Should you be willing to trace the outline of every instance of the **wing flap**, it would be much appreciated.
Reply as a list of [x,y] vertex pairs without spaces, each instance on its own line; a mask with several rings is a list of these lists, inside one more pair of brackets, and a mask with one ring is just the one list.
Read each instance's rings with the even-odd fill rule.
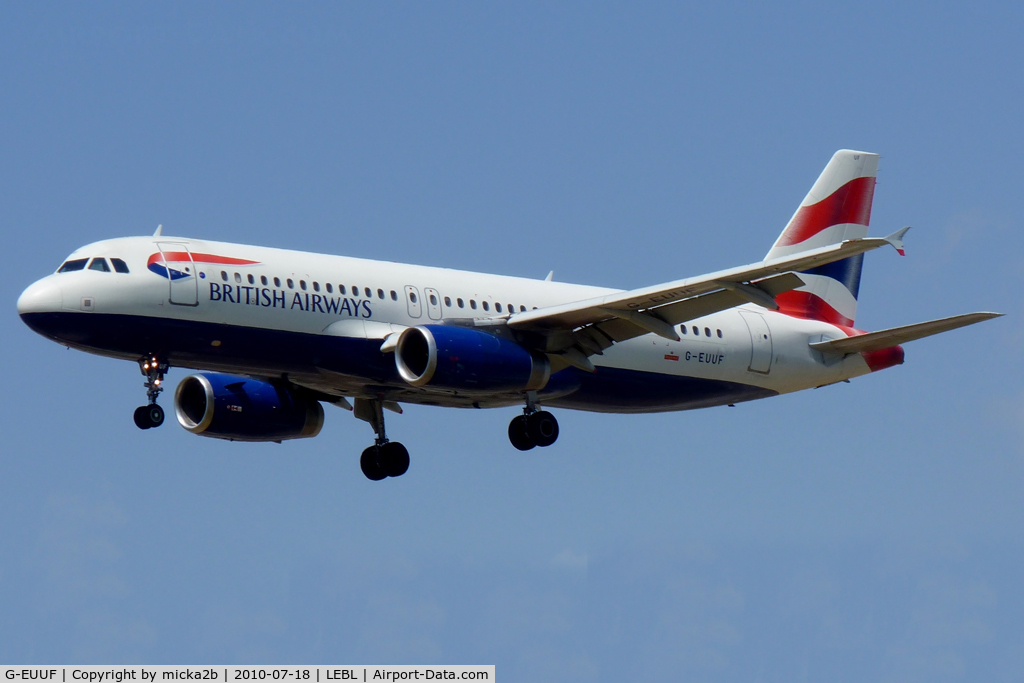
[[[668,325],[672,326],[750,302],[751,298],[747,293],[736,290],[724,289],[648,310],[647,315],[656,317]],[[585,326],[573,333],[574,343],[590,354],[598,354],[613,344],[625,341],[654,331],[645,326],[636,324],[631,318],[613,317],[608,320]],[[765,298],[773,298],[779,293],[800,287],[805,283],[792,272],[753,282],[749,287],[756,288]]]
[[[795,273],[788,272],[783,274],[755,281],[741,287],[730,287],[704,295],[659,307],[653,310],[662,318],[671,324],[677,324],[741,305],[745,303],[754,303],[764,306],[767,300],[772,300],[780,293],[799,288],[806,283]],[[751,296],[750,289],[758,292],[761,296]]]
[[[743,288],[731,285],[746,285],[795,271],[806,270],[837,261],[887,245],[902,246],[899,240],[904,230],[889,237],[854,239],[780,258],[653,286],[515,314],[508,321],[508,326],[514,329],[541,331],[548,330],[571,330],[613,318],[608,309],[636,312],[656,310],[659,317],[670,324],[675,324],[667,317],[671,313],[662,310],[671,304],[684,302],[695,297],[727,290],[742,298],[740,303],[754,300],[756,304],[764,302]],[[719,305],[729,299],[719,298]]]
[[889,329],[846,338],[810,343],[811,348],[827,353],[842,354],[860,353],[876,351],[980,322],[1001,316],[1004,314],[989,312],[976,312]]

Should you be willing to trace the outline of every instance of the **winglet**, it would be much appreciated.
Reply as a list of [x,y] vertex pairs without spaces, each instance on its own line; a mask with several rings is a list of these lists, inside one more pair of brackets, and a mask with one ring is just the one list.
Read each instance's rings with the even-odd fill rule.
[[887,242],[893,246],[901,256],[905,256],[905,250],[902,238],[910,228],[910,226],[906,226],[884,238]]
[[162,231],[163,227],[162,224],[159,224],[153,235],[154,237],[158,237],[162,235]]

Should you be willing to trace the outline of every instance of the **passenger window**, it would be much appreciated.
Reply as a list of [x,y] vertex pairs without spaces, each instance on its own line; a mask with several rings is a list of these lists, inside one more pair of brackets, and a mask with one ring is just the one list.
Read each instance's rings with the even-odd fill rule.
[[395,290],[391,290],[390,293],[391,298],[393,301],[397,301],[399,299]]
[[464,308],[464,303],[463,299],[459,298],[457,298],[457,306],[460,308]]
[[344,295],[346,294],[346,286],[344,285],[339,285],[338,288],[339,294]]
[[482,307],[484,311],[489,311],[489,304],[487,301],[483,301],[482,303]]
[[684,335],[688,334],[687,333],[687,328],[685,325],[681,325],[680,328],[681,333]]
[[227,282],[228,280],[228,276],[226,272],[227,271],[221,271],[221,276],[223,281]]
[[438,301],[435,295],[434,294],[430,294],[430,298],[429,296],[431,306],[432,305],[437,305]]
[[318,282],[314,281],[313,284],[313,289],[316,293],[320,291],[320,286]]
[[333,293],[333,287],[331,283],[327,283],[325,286],[327,293]]
[[495,311],[501,313],[502,311],[502,304],[499,302],[495,304]]
[[510,304],[507,304],[507,310],[509,313],[513,313],[515,312],[515,308],[514,305]]
[[524,305],[520,305],[520,312],[526,312],[527,309],[526,308]]
[[255,279],[253,275],[248,273],[247,280],[249,284],[253,284],[255,283]]
[[694,335],[699,336],[700,332],[698,327],[696,326],[692,326],[692,331]]
[[274,284],[275,287],[279,287],[281,286],[281,282],[279,278],[275,276],[273,280]]
[[411,303],[416,303],[417,301],[417,297],[415,293],[411,292],[409,294],[409,298]]
[[128,274],[129,270],[127,264],[122,259],[116,258],[111,258],[111,262],[113,266],[115,271],[118,273]]
[[262,276],[261,277],[261,283],[264,287],[268,285],[268,278],[264,275]]
[[103,272],[111,272],[107,264],[105,259],[101,258],[94,258],[90,264],[88,269]]
[[477,307],[475,300],[471,299],[470,302],[470,307],[475,310]]
[[293,281],[290,277],[286,282],[288,288],[290,289],[294,289],[294,283]]
[[706,327],[704,329],[706,337],[711,337],[711,333],[710,328]]
[[447,297],[444,297],[445,306],[447,307],[451,307],[452,303],[450,297],[446,296]]
[[241,276],[238,272],[234,272],[234,279],[236,283],[240,283],[241,281]]
[[718,338],[723,338],[723,334],[721,330],[722,329],[717,329],[717,334]]
[[371,298],[372,296],[372,292],[370,288],[369,287],[365,287],[364,289],[364,293],[367,298]]
[[384,290],[383,289],[379,289],[377,290],[378,298],[382,300],[385,298]]
[[301,289],[305,291],[307,289],[307,285],[305,280],[300,280],[299,283]]

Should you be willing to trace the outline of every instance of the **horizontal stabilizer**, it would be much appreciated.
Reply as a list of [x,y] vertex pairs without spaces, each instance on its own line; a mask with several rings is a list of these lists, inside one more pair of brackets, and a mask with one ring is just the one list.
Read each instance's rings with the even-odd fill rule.
[[810,343],[811,348],[827,353],[842,354],[860,353],[876,351],[980,322],[1001,316],[1001,313],[985,312],[977,312],[900,327],[833,340]]

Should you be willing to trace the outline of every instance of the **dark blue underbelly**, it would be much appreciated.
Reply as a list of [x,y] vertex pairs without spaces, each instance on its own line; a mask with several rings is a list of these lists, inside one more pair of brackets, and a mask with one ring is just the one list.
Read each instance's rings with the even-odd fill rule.
[[[99,354],[132,360],[156,353],[173,366],[203,369],[229,369],[256,374],[276,375],[289,372],[314,372],[319,368],[366,379],[369,384],[406,387],[397,372],[392,356],[379,351],[381,341],[237,326],[223,324],[150,317],[71,312],[23,314],[22,319],[34,331],[57,342]],[[547,406],[599,412],[653,412],[692,409],[752,400],[775,395],[775,391],[738,383],[614,368],[599,368],[594,374],[571,368],[554,374],[540,396]],[[561,397],[545,399],[544,394]]]

